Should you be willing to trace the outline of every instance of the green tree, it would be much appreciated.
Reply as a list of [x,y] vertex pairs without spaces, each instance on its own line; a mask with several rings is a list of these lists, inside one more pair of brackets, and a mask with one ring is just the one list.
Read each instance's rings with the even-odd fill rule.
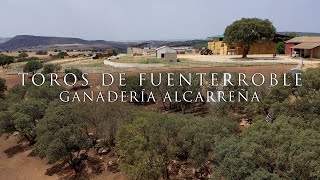
[[59,52],[58,54],[53,57],[58,58],[64,58],[68,56],[69,56],[67,52]]
[[32,61],[28,61],[26,65],[24,66],[23,71],[26,72],[32,72],[32,74],[35,74],[35,72],[43,67],[42,63],[36,60],[30,60]]
[[297,37],[299,35],[295,32],[289,32],[285,33],[285,35],[290,37],[293,38]]
[[14,62],[14,57],[5,55],[4,54],[0,54],[0,66],[2,66],[4,68]]
[[285,43],[282,41],[278,43],[277,46],[277,50],[278,54],[285,54]]
[[137,93],[137,99],[139,102],[142,98],[142,92],[144,89],[144,87],[143,86],[139,86],[139,77],[135,76],[131,76],[126,78],[126,86],[123,86],[119,88],[123,91],[127,91],[128,92],[133,91]]
[[66,74],[70,73],[75,75],[76,77],[76,78],[75,80],[74,76],[69,75],[68,77],[67,75],[66,81],[69,82],[73,82],[77,79],[77,80],[81,80],[83,79],[82,76],[83,72],[80,70],[76,68],[73,68],[69,69],[65,69],[65,74]]
[[18,56],[18,58],[26,58],[30,56],[26,53],[24,52],[21,52]]
[[43,68],[43,73],[46,74],[55,73],[59,71],[60,69],[61,71],[61,65],[57,64],[45,64]]
[[264,39],[272,39],[276,33],[276,29],[268,19],[264,20],[256,18],[243,18],[243,19],[236,21],[232,24],[227,27],[224,34],[224,42],[225,42],[229,45],[234,45],[232,44],[238,43],[242,46],[243,50],[243,58],[246,58],[249,52],[251,46],[259,40]]
[[39,55],[47,55],[49,53],[46,51],[40,51],[42,50],[38,51],[34,54]]
[[52,101],[58,99],[60,94],[64,89],[63,87],[59,86],[50,86],[50,84],[49,82],[45,82],[42,86],[38,87],[34,86],[29,87],[28,91],[27,92],[27,96],[28,98],[39,99],[45,99],[48,101]]
[[[87,157],[87,152],[92,144],[86,132],[86,126],[80,121],[78,119],[77,113],[68,105],[59,103],[54,101],[50,106],[45,116],[39,124],[36,129],[37,138],[36,147],[40,157],[44,158],[47,157],[51,162],[55,162],[62,161],[67,163],[73,168],[76,173],[81,173],[83,166],[83,162]],[[84,149],[85,153],[79,153]]]

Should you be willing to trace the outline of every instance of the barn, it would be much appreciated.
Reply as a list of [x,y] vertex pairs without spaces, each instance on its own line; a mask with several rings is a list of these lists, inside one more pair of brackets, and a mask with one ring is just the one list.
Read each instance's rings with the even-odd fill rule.
[[177,60],[177,51],[167,46],[163,46],[161,47],[156,49],[156,58],[159,59],[164,59],[166,61],[172,62],[176,62]]
[[293,52],[296,52],[300,57],[309,58],[320,58],[320,36],[303,36],[301,37],[297,37],[290,40],[286,41],[285,53],[288,55],[292,56]]

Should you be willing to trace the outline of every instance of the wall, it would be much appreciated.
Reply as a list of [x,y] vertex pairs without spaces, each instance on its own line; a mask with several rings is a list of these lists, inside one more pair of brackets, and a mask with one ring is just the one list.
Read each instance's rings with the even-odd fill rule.
[[[274,54],[278,51],[276,49],[277,45],[278,44],[271,41],[260,41],[254,44],[250,47],[249,55],[256,54]],[[243,51],[243,48],[238,45],[237,48],[239,56]]]
[[168,62],[177,62],[177,54],[175,53],[165,53],[165,55],[164,60]]
[[291,47],[295,46],[295,44],[293,43],[286,43],[285,46],[285,54],[291,56]]
[[108,61],[110,60],[106,60],[105,59],[104,64],[112,67],[123,68],[149,68],[160,67],[164,67],[164,64],[149,64],[133,63],[123,63]]
[[318,48],[314,48],[313,51],[313,58],[320,58],[320,47],[316,47]]
[[[260,41],[251,46],[249,53],[250,54],[272,54],[276,53],[276,51],[277,43],[275,43],[271,41]],[[217,41],[219,42],[209,42],[208,44],[208,48],[213,51],[213,54],[216,55],[228,55],[229,50],[230,50],[226,44],[221,41]],[[236,49],[235,55],[241,55],[243,52],[243,48],[238,44],[235,49]]]
[[213,54],[216,55],[227,55],[227,52],[224,51],[227,51],[227,47],[226,44],[221,41],[216,41],[214,42],[209,42],[208,45],[208,49],[212,50]]
[[134,48],[130,47],[128,48],[127,49],[127,54],[141,54],[142,56],[143,52],[143,49],[139,48]]

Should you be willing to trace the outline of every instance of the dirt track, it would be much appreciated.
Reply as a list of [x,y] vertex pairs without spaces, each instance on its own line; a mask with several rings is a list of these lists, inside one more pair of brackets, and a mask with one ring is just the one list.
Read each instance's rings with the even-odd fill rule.
[[[241,56],[235,55],[224,56],[216,55],[211,55],[205,56],[197,54],[187,54],[185,55],[178,55],[178,58],[182,58],[189,59],[196,61],[210,62],[219,63],[231,63],[240,62],[245,64],[248,63],[269,63],[280,64],[278,63],[287,64],[297,64],[299,63],[301,59],[299,58],[293,59],[287,56],[281,55],[279,55],[275,58],[272,57],[272,55],[248,55],[248,59],[242,59]],[[304,64],[307,65],[313,65],[320,64],[320,60],[304,60]]]
[[17,145],[17,137],[11,135],[7,140],[3,135],[0,139],[0,179],[3,180],[54,180],[59,178],[56,176],[45,176],[46,170],[51,166],[46,163],[46,160],[43,160],[38,157],[33,157],[29,155],[33,150],[27,147],[21,148]]

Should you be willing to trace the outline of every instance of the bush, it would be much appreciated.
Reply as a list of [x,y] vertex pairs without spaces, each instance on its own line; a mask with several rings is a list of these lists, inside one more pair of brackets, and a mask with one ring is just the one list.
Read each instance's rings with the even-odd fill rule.
[[60,58],[61,59],[65,57],[69,56],[67,52],[59,52],[58,54],[54,56],[56,58]]
[[44,66],[43,73],[46,74],[54,73],[60,70],[61,70],[61,66],[57,64],[47,64],[45,65]]
[[34,54],[39,55],[47,55],[49,53],[46,51],[38,51]]
[[26,58],[30,56],[26,53],[24,52],[23,52],[19,54],[18,57],[19,58]]
[[32,57],[28,58],[19,58],[18,57],[17,62],[25,62],[35,60],[37,61],[40,60],[39,58],[35,57]]

